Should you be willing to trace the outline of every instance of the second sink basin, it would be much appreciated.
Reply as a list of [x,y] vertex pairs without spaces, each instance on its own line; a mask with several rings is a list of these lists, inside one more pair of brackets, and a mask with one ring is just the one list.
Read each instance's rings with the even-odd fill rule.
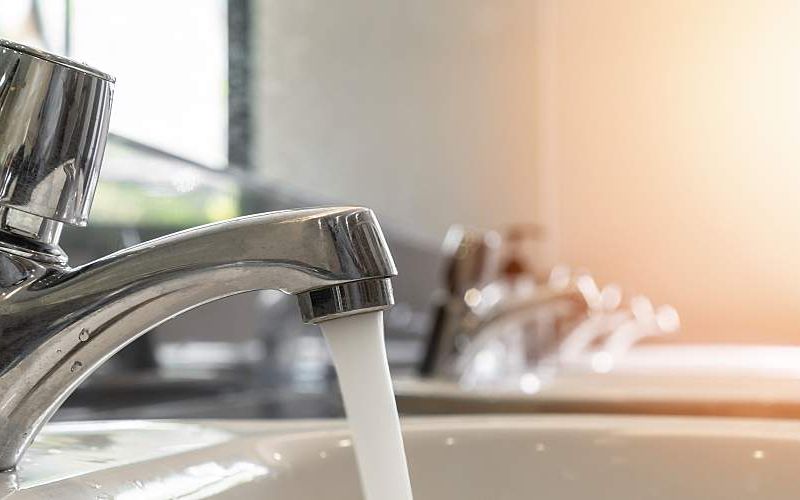
[[[416,500],[559,499],[613,498],[617,500],[758,498],[763,500],[796,498],[796,471],[800,458],[800,422],[693,418],[553,416],[414,418],[403,423]],[[52,425],[34,445],[20,473],[0,475],[0,484],[6,484],[9,499],[70,498],[278,498],[286,500],[317,498],[349,500],[361,498],[350,435],[343,421],[270,422],[258,421],[210,421],[191,424],[94,423]],[[108,447],[126,460],[89,461],[83,434],[92,438],[97,456],[109,455]],[[44,475],[42,458],[52,455],[55,448],[60,460],[51,462]],[[174,442],[164,448],[165,437],[193,442],[185,448]],[[149,445],[158,449],[161,441],[161,452],[143,452]],[[131,428],[138,437],[131,442]]]

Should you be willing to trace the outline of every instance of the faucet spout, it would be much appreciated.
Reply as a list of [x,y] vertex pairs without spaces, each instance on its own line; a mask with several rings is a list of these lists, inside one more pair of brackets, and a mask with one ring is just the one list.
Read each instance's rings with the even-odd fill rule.
[[128,343],[161,323],[199,305],[231,295],[259,289],[276,289],[297,296],[304,321],[313,323],[347,315],[389,308],[393,302],[389,278],[397,272],[375,216],[369,209],[346,207],[293,210],[248,216],[199,227],[140,244],[74,269],[58,262],[43,262],[11,245],[6,247],[0,230],[0,470],[14,467],[39,430],[72,392],[94,370]]

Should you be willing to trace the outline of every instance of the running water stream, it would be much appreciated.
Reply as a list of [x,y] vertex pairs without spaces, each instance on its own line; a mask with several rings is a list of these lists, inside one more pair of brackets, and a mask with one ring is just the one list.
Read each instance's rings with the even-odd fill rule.
[[352,434],[362,488],[366,500],[412,500],[412,493],[394,394],[388,367],[383,330],[383,313],[380,311],[349,316],[319,323],[330,348],[337,373],[347,415]]

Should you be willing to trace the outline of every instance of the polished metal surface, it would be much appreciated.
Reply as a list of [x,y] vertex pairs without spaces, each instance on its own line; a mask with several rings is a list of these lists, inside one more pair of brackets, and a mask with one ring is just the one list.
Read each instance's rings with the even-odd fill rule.
[[[610,284],[601,288],[586,271],[575,272],[564,266],[555,266],[546,281],[539,280],[519,245],[524,239],[538,236],[539,230],[534,226],[515,226],[501,236],[496,232],[466,231],[458,226],[450,231],[445,245],[446,273],[443,286],[444,296],[438,307],[421,375],[456,381],[464,388],[515,390],[528,394],[537,392],[556,375],[571,370],[590,370],[597,373],[607,373],[641,340],[675,333],[680,324],[678,312],[668,304],[655,308],[646,296],[631,296],[628,306],[623,305],[623,291],[618,285]],[[487,252],[486,237],[493,234],[500,240],[492,252]],[[502,254],[502,265],[489,267],[492,261],[480,255]]]
[[506,320],[521,322],[521,317],[536,317],[541,322],[555,324],[579,317],[589,311],[586,297],[569,281],[552,286],[537,286],[532,275],[519,261],[519,256],[510,251],[524,236],[538,236],[538,229],[533,226],[516,226],[503,235],[498,231],[453,226],[448,232],[442,248],[445,266],[440,300],[436,307],[435,320],[432,325],[425,357],[419,373],[425,377],[459,378],[463,373],[463,366],[480,342],[476,340],[497,324]]
[[86,224],[105,144],[113,79],[89,67],[8,42],[0,42],[0,327],[0,469],[13,468],[39,431],[74,389],[102,363],[140,335],[175,316],[210,301],[252,290],[273,289],[300,296],[305,318],[314,321],[388,308],[394,301],[387,278],[396,275],[395,266],[375,216],[370,210],[356,207],[316,208],[258,214],[201,226],[137,245],[73,269],[57,245],[62,223]]
[[13,254],[32,258],[40,262],[65,265],[67,261],[67,256],[58,244],[63,226],[63,223],[26,213],[18,210],[0,206],[0,232],[3,236],[0,240],[0,250]]
[[59,222],[82,226],[86,224],[102,160],[108,128],[114,81],[112,77],[79,63],[0,39],[0,206]]
[[499,254],[502,238],[498,232],[491,230],[484,230],[459,226],[454,226],[449,229],[442,246],[442,252],[446,262],[446,271],[444,287],[450,295],[462,299],[467,290],[480,288],[492,280],[497,274],[499,263]]
[[501,238],[497,232],[455,225],[448,230],[442,246],[442,255],[444,262],[443,285],[435,298],[434,317],[425,354],[420,369],[420,375],[429,376],[442,372],[444,367],[455,354],[456,337],[462,326],[462,319],[469,314],[470,306],[465,302],[465,298],[470,290],[478,290],[492,280],[496,274],[499,263],[499,250]]
[[391,307],[393,297],[390,279],[378,279],[352,282],[301,293],[297,297],[303,321],[314,324],[352,314],[351,311],[356,310],[366,312],[384,310]]
[[[0,251],[0,380],[0,468],[12,468],[41,427],[66,398],[99,365],[132,340],[171,317],[209,301],[252,290],[273,289],[300,295],[311,291],[301,300],[310,311],[334,311],[337,316],[385,308],[392,303],[390,289],[382,279],[397,273],[373,212],[362,208],[316,208],[255,215],[207,225],[137,245],[73,270]],[[348,297],[331,310],[324,288],[335,287],[334,296]],[[354,281],[356,286],[340,287]],[[321,320],[312,314],[310,320]]]

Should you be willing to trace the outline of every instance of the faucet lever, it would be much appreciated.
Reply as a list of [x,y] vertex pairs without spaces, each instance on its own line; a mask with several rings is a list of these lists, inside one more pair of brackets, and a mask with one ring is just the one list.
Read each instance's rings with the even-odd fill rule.
[[51,245],[57,245],[61,223],[86,226],[105,147],[115,78],[83,64],[0,38],[0,229]]

